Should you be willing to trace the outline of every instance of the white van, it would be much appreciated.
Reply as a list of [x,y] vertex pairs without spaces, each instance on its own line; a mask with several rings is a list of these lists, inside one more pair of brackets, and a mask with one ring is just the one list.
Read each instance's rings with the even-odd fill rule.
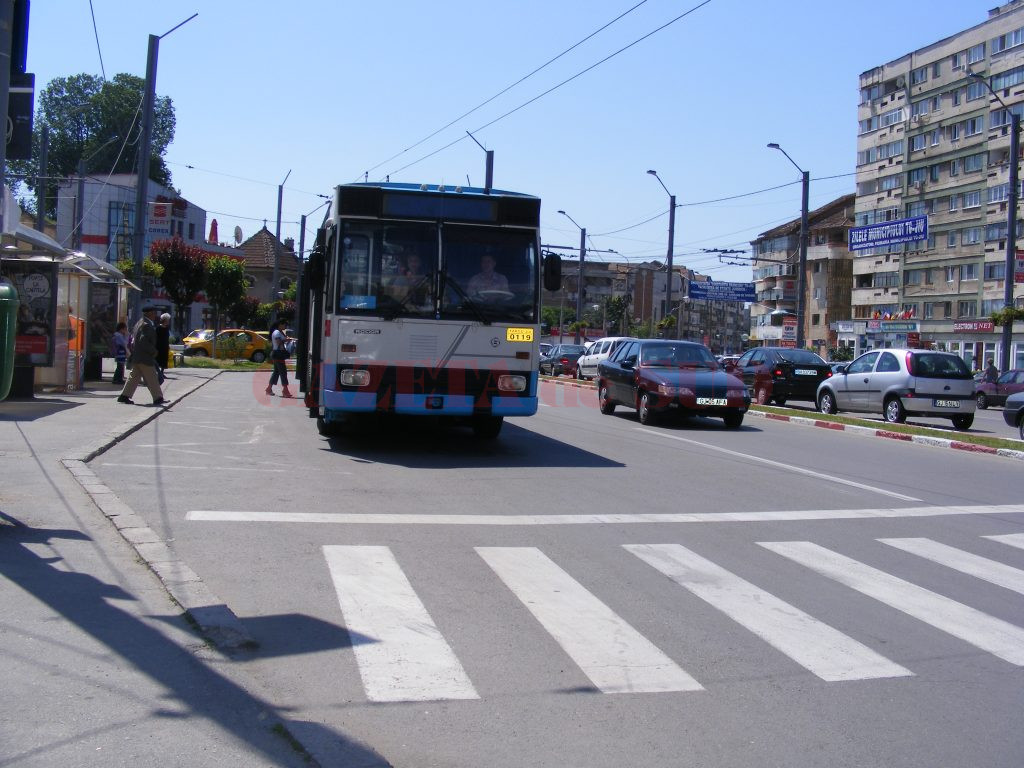
[[593,342],[585,354],[580,357],[577,361],[575,373],[575,378],[584,380],[596,377],[599,362],[605,359],[614,352],[623,341],[633,337],[606,337]]

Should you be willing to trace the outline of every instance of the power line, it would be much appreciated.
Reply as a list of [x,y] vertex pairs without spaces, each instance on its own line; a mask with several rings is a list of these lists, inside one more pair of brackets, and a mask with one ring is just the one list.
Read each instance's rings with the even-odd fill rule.
[[101,71],[104,80],[106,80],[105,70],[103,60],[98,33],[95,13],[93,5],[93,0],[89,0],[90,10],[94,30],[94,34],[100,63]]
[[[504,119],[592,70],[673,24],[711,2],[711,0],[705,0],[657,28],[563,81],[476,129],[470,133],[478,133]],[[463,136],[412,162],[393,171],[388,175],[393,175],[437,154],[464,140],[467,137]]]
[[504,94],[564,56],[644,4],[648,0],[643,0],[621,14],[518,80],[422,139],[383,161],[367,169],[364,173],[368,173],[386,164],[430,139]]

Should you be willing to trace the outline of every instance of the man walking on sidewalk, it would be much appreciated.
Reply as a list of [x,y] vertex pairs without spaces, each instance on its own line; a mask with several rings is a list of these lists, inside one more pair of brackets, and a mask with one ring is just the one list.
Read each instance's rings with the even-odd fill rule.
[[141,379],[143,379],[153,399],[153,405],[160,405],[165,403],[158,379],[156,367],[156,357],[157,353],[155,320],[157,308],[152,302],[145,302],[142,308],[143,316],[136,324],[133,330],[132,367],[131,373],[118,399],[118,403],[133,404],[131,397],[135,392]]

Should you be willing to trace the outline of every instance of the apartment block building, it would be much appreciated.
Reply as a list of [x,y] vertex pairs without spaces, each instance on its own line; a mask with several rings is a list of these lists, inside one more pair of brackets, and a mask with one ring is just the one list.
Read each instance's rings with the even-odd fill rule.
[[[850,317],[853,260],[847,246],[849,230],[853,223],[855,195],[848,194],[808,213],[808,246],[806,263],[804,329],[805,346],[827,358],[831,349],[841,346],[836,325]],[[751,242],[756,301],[750,308],[749,344],[767,346],[795,346],[796,339],[799,280],[799,238],[800,222],[797,218],[761,234]]]
[[[1019,114],[1024,110],[1024,2],[1017,0],[992,9],[984,22],[861,74],[858,123],[855,225],[862,226],[919,216],[928,217],[928,240],[854,252],[851,320],[857,327],[857,346],[868,348],[917,344],[956,352],[977,368],[990,358],[1000,359],[1001,328],[992,324],[991,313],[1004,308],[1004,281],[1014,279],[1005,269],[1009,181],[1009,109]],[[1014,367],[1024,367],[1024,324],[1015,324],[1009,360]],[[1024,285],[1015,286],[1014,306],[1024,307]],[[1015,216],[1017,237],[1022,235],[1020,216]]]

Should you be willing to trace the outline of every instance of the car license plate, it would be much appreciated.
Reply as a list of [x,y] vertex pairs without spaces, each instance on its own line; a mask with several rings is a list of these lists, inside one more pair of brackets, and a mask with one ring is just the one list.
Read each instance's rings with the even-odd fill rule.
[[813,376],[817,375],[817,371],[808,369],[795,369],[795,374],[798,375],[804,375],[804,376],[808,375]]
[[727,398],[696,397],[696,405],[715,406],[723,406],[727,405]]
[[960,404],[957,400],[940,399],[936,399],[934,402],[934,407],[939,408],[958,408]]

